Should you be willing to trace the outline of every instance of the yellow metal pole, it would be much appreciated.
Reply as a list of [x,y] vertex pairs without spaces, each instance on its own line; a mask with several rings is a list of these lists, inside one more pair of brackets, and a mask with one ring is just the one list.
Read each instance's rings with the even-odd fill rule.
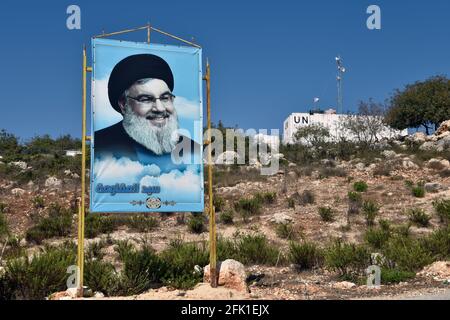
[[217,286],[217,274],[216,265],[217,267],[216,233],[215,210],[213,204],[212,167],[212,156],[211,133],[211,112],[210,89],[210,66],[209,61],[207,61],[206,72],[205,81],[206,79],[207,91],[206,90],[207,98],[207,127],[208,131],[207,135],[208,139],[208,149],[207,153],[208,163],[208,181],[209,203],[210,216],[209,217],[209,229],[210,251],[210,263],[211,287],[216,288]]
[[87,65],[86,48],[84,45],[83,50],[82,82],[82,152],[81,175],[81,203],[79,213],[78,236],[78,254],[79,282],[78,295],[83,297],[84,259],[84,242],[85,208],[85,190],[86,156],[86,91]]

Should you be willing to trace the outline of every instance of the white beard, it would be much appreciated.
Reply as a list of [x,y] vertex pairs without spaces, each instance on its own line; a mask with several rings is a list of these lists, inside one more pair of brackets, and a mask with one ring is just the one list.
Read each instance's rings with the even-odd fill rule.
[[143,117],[137,116],[127,104],[123,121],[123,125],[125,130],[131,138],[156,154],[161,155],[165,153],[171,153],[177,144],[179,139],[177,115],[175,110],[169,117],[166,124],[162,127],[157,127],[151,124],[150,121]]

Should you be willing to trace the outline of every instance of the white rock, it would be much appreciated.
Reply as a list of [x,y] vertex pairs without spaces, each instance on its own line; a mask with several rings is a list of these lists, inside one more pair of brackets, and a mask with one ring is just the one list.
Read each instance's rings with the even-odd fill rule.
[[19,188],[15,188],[11,190],[11,194],[16,196],[20,196],[25,194],[27,192],[24,190]]
[[419,167],[418,165],[413,162],[409,159],[404,159],[402,162],[402,164],[403,168],[408,170],[412,169],[415,170],[413,169],[418,169]]
[[443,134],[445,132],[450,132],[450,120],[448,120],[443,122],[435,133],[436,136]]
[[335,283],[333,284],[333,288],[343,290],[348,290],[356,287],[356,284],[355,284],[351,282],[346,281],[342,281],[342,282]]
[[14,161],[16,162],[11,162],[10,165],[14,166],[23,170],[26,170],[28,167],[27,163],[23,161]]
[[395,152],[391,150],[385,150],[381,153],[385,158],[390,159],[392,159],[396,157],[397,156],[396,152]]
[[290,216],[284,213],[277,213],[273,215],[273,216],[269,221],[274,223],[281,224],[287,224],[293,222],[294,219]]
[[50,188],[58,187],[61,186],[61,180],[55,177],[50,177],[46,179],[45,183],[45,187]]
[[365,166],[364,163],[357,163],[355,166],[356,169],[360,171],[361,171],[365,170]]
[[[227,288],[234,289],[240,291],[247,291],[246,276],[244,264],[232,259],[228,259],[218,264],[218,270],[219,276],[218,281],[218,285],[223,286]],[[204,282],[210,282],[210,265],[207,265],[204,269]]]

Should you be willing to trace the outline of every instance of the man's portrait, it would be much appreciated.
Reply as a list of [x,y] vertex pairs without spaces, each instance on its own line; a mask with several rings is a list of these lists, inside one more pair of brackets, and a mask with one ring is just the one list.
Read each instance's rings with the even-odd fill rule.
[[[138,207],[149,209],[148,205],[157,199],[168,206],[158,205],[159,211],[183,211],[183,207],[192,211],[203,206],[201,202],[203,185],[201,126],[202,102],[199,56],[201,52],[196,48],[162,46],[164,50],[147,50],[133,47],[131,43],[118,42],[112,40],[94,39],[94,56],[93,107],[93,142],[92,146],[94,175],[91,205],[100,212],[111,211],[138,211]],[[110,46],[110,42],[119,47],[123,57],[117,58],[117,50]],[[124,46],[131,46],[129,54],[125,54]],[[104,60],[108,60],[108,64],[100,64]]]

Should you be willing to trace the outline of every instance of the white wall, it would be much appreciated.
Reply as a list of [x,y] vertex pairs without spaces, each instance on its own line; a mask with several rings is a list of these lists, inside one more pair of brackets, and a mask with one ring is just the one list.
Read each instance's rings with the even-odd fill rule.
[[[338,138],[344,134],[339,128],[339,123],[348,116],[346,115],[320,113],[316,113],[312,114],[308,113],[293,113],[284,121],[283,128],[283,144],[291,144],[295,143],[294,139],[294,135],[300,127],[308,126],[314,124],[319,124],[329,129],[332,138]],[[395,130],[387,126],[378,136],[380,138],[391,138],[399,135],[404,136],[408,135],[408,130]],[[349,135],[345,135],[349,140],[353,139]]]

